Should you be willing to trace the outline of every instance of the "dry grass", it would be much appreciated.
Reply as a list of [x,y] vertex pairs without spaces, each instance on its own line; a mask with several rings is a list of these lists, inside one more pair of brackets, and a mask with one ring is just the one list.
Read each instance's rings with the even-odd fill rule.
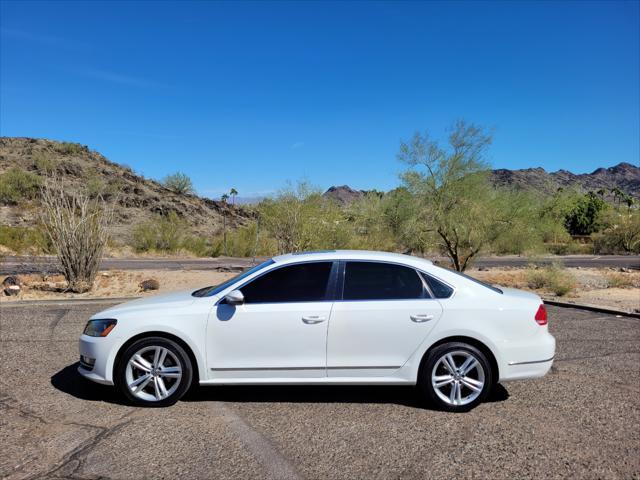
[[[182,271],[152,270],[126,271],[114,271],[101,271],[96,277],[92,290],[81,294],[67,292],[64,276],[60,275],[43,276],[35,274],[25,275],[18,275],[23,284],[23,291],[15,297],[2,297],[2,301],[86,298],[131,297],[140,296],[149,296],[160,293],[166,293],[218,284],[235,275],[235,273],[198,270]],[[140,282],[148,279],[157,279],[160,285],[159,290],[146,292],[142,292],[139,286]],[[0,277],[0,281],[5,278]]]

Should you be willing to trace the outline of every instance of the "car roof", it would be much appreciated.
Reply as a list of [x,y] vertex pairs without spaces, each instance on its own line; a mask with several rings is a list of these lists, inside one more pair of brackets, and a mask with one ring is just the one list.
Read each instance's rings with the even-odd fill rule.
[[314,251],[286,254],[273,257],[273,261],[280,264],[287,263],[293,263],[303,261],[336,260],[364,260],[392,262],[406,264],[410,264],[423,263],[432,264],[431,261],[421,258],[402,254],[387,252],[359,250],[324,250],[322,251]]

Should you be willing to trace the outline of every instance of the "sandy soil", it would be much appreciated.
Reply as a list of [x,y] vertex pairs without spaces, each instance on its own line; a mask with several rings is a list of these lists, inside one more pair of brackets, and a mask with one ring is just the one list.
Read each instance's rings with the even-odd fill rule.
[[[175,291],[198,288],[218,284],[238,273],[233,273],[197,270],[179,271],[153,270],[140,270],[136,271],[105,271],[98,274],[94,287],[91,291],[83,294],[78,294],[63,292],[65,285],[64,278],[60,275],[43,277],[42,275],[18,275],[23,284],[21,294],[14,296],[2,296],[0,301],[31,300],[125,297],[147,296]],[[160,285],[159,290],[143,292],[138,285],[146,279],[156,279]]]
[[547,290],[535,290],[529,286],[527,276],[529,270],[521,268],[503,269],[469,270],[468,274],[489,283],[515,288],[532,291],[540,295],[545,299],[613,309],[630,312],[640,312],[640,272],[635,271],[627,272],[622,272],[617,269],[573,268],[565,269],[576,279],[576,287],[566,295],[560,297]]
[[[99,272],[93,291],[82,294],[64,292],[65,283],[62,276],[19,275],[23,285],[21,293],[15,296],[1,296],[0,302],[22,300],[53,300],[83,298],[137,297],[188,289],[194,289],[223,282],[237,273],[233,273],[198,270],[173,271],[161,270],[114,271]],[[590,305],[632,312],[640,312],[640,272],[620,272],[614,269],[588,269],[584,268],[566,269],[576,278],[576,288],[565,296],[559,297],[548,291],[530,289],[527,278],[527,270],[522,268],[493,268],[495,269],[469,270],[469,274],[480,279],[494,284],[534,291],[544,298],[574,303]],[[156,279],[160,285],[159,290],[144,292],[139,287],[140,282],[147,279]]]

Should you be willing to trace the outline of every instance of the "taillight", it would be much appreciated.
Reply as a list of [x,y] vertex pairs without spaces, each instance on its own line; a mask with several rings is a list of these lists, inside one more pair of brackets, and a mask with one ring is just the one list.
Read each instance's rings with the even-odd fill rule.
[[538,309],[536,313],[534,318],[537,323],[542,326],[547,325],[548,321],[547,316],[547,312],[545,307],[544,304],[541,304]]

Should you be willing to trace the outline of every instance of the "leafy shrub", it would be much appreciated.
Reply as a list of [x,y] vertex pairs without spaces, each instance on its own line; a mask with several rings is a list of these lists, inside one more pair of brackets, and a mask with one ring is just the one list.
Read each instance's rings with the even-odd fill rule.
[[631,253],[636,254],[640,253],[640,210],[631,210],[625,211],[620,209],[611,212],[606,220],[607,225],[603,231],[593,235],[594,247],[595,253],[600,254]]
[[36,152],[33,156],[33,164],[38,173],[45,176],[49,176],[56,172],[57,163],[55,159],[54,159],[45,152]]
[[42,183],[41,177],[17,167],[13,167],[0,176],[0,203],[7,204],[17,204],[21,201],[35,198],[38,194]]
[[40,228],[15,227],[4,225],[0,225],[0,244],[19,254],[29,253],[30,254],[53,253],[54,249],[50,239]]
[[181,246],[185,224],[184,220],[178,216],[176,212],[172,211],[167,216],[159,216],[149,221],[139,225],[133,232],[133,247],[139,252],[155,251],[162,252],[176,252]]
[[630,275],[622,273],[614,273],[607,275],[607,288],[628,288],[634,286],[633,280]]
[[572,291],[576,285],[575,276],[558,264],[553,265],[541,268],[530,268],[527,272],[526,276],[529,287],[537,290],[542,289],[548,290],[559,296],[563,296]]
[[547,244],[546,247],[548,252],[557,255],[585,254],[589,254],[593,253],[593,246],[588,243],[582,243],[574,241],[569,241],[565,243],[555,243]]
[[182,248],[199,257],[216,257],[221,255],[223,247],[221,238],[206,239],[201,236],[187,236],[182,243]]
[[183,194],[194,193],[193,185],[191,179],[185,174],[180,172],[176,172],[176,173],[169,175],[163,179],[162,184],[167,188],[178,194]]
[[66,155],[77,154],[87,149],[81,145],[77,143],[69,142],[63,142],[56,146],[56,150],[60,153]]

